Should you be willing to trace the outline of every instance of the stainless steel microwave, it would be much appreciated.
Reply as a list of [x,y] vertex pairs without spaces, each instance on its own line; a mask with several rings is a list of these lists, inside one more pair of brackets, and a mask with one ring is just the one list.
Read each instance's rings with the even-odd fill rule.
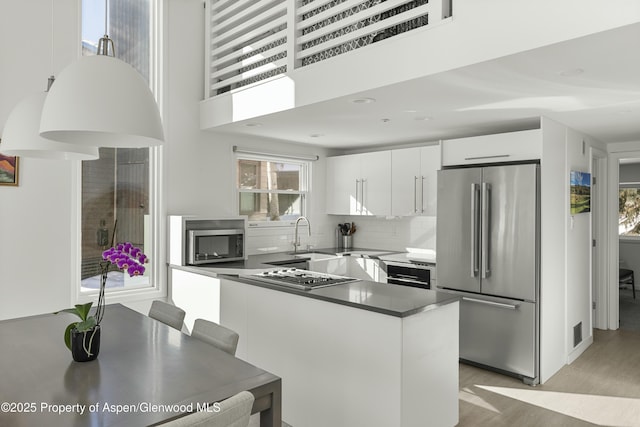
[[245,258],[245,233],[244,229],[212,229],[210,230],[188,230],[187,239],[187,264],[195,265],[242,260]]

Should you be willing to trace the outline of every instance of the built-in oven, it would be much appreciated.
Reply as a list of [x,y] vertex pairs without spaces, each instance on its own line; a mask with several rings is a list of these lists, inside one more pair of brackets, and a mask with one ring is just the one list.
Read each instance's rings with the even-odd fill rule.
[[427,289],[435,288],[435,264],[415,261],[405,262],[397,262],[385,261],[387,272],[387,283],[392,284]]
[[244,229],[211,229],[207,230],[187,230],[187,264],[194,265],[240,260],[244,260],[245,250],[245,244],[244,240],[245,236]]

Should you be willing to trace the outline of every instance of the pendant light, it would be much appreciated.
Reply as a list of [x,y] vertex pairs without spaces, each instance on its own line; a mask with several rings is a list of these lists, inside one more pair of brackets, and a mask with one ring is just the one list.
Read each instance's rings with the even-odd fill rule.
[[164,136],[161,119],[156,101],[146,81],[132,66],[114,57],[113,41],[107,36],[107,14],[108,4],[105,0],[105,36],[100,40],[96,56],[84,56],[61,72],[45,100],[40,123],[40,136],[66,143],[97,147],[127,147],[136,148],[163,144]]
[[[11,112],[4,126],[2,141],[0,145],[0,150],[4,155],[63,160],[94,160],[99,158],[98,147],[83,146],[59,142],[41,137],[39,131],[42,108],[48,92],[39,92],[22,100]],[[50,76],[48,86],[48,91],[54,81],[54,77]]]
[[[39,158],[65,160],[94,160],[99,158],[99,153],[97,147],[87,147],[59,142],[43,138],[39,133],[41,114],[46,96],[54,81],[54,76],[48,78],[47,92],[36,93],[24,99],[12,110],[5,124],[0,149],[5,155]],[[51,66],[53,69],[54,46],[54,1],[51,0]]]

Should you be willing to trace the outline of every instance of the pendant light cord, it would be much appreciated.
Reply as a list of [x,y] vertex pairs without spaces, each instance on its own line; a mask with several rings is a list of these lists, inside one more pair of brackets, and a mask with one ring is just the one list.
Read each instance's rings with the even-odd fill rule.
[[108,35],[108,0],[105,0],[105,28],[104,35],[98,42],[97,51],[97,55],[102,55],[115,57],[115,47],[112,39]]
[[50,66],[51,74],[49,78],[48,77],[48,82],[46,91],[48,92],[55,79],[54,74],[54,53],[55,45],[54,41],[55,33],[55,27],[54,23],[55,21],[54,4],[54,0],[51,0],[51,47]]

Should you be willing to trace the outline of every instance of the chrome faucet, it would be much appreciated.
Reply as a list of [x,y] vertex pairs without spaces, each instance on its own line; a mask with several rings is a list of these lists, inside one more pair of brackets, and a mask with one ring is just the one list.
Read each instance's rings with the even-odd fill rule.
[[[311,229],[309,220],[305,217],[301,216],[296,219],[295,226],[294,242],[293,243],[294,249],[294,253],[298,252],[297,251],[298,246],[300,246],[300,239],[298,233],[298,226],[300,221],[303,220],[307,222],[308,228],[308,236],[310,240],[311,234]],[[309,243],[308,241],[307,248],[308,250],[309,248]]]

